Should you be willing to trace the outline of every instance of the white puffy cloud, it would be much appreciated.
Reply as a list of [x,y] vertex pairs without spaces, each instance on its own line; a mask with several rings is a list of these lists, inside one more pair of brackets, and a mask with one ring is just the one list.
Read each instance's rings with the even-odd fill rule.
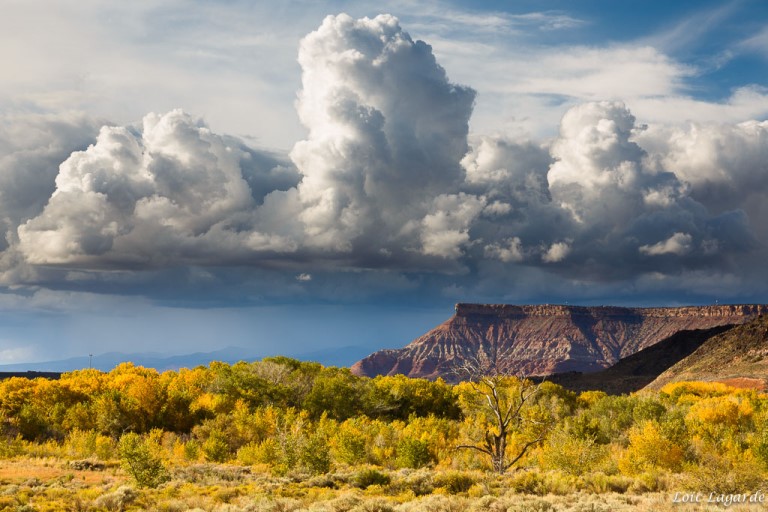
[[41,272],[28,264],[16,248],[18,241],[17,226],[40,213],[54,189],[59,164],[69,156],[72,151],[85,148],[93,139],[98,130],[96,122],[82,115],[70,113],[57,115],[32,113],[21,110],[16,110],[0,116],[0,283],[13,283],[34,281]]
[[648,130],[641,140],[649,147],[649,152],[660,161],[661,165],[674,171],[677,176],[694,186],[694,192],[698,192],[708,184],[716,184],[722,187],[726,187],[727,199],[733,202],[742,196],[744,192],[755,187],[768,188],[764,178],[768,172],[768,121],[747,121],[735,125],[722,123],[714,124],[691,123],[684,127],[655,127]]
[[485,205],[485,198],[459,193],[461,194],[444,195],[438,196],[433,203],[433,211],[423,218],[421,235],[422,249],[423,254],[455,259],[462,255],[462,247],[470,242],[469,227],[482,211]]
[[475,257],[495,259],[505,263],[518,263],[538,258],[542,242],[553,243],[569,233],[569,221],[560,209],[553,206],[547,181],[547,172],[553,160],[546,144],[536,143],[526,139],[515,139],[499,136],[475,138],[470,150],[461,161],[466,171],[466,179],[462,187],[465,191],[487,199],[487,204],[472,226],[472,231],[476,239],[482,242],[483,251],[476,253]]
[[518,263],[523,261],[524,257],[521,241],[519,237],[514,237],[499,242],[487,245],[484,248],[486,257],[495,258],[505,263],[509,263],[511,262]]
[[559,262],[565,259],[571,251],[571,247],[569,243],[565,241],[561,241],[552,244],[544,253],[541,260],[546,263],[554,263]]
[[[575,278],[593,280],[623,279],[650,271],[677,272],[683,269],[729,265],[731,256],[748,253],[756,247],[745,214],[736,208],[711,210],[694,196],[696,187],[677,176],[662,158],[645,150],[638,142],[648,140],[625,105],[619,102],[593,102],[572,107],[562,119],[559,136],[549,147],[499,138],[481,138],[462,161],[467,173],[465,189],[492,199],[469,231],[483,243],[483,253],[475,255],[503,262],[542,267]],[[676,255],[677,259],[656,260],[648,257],[661,254]]]
[[599,102],[582,104],[569,110],[562,119],[560,130],[560,137],[554,145],[552,151],[558,161],[551,166],[548,176],[549,185],[554,188],[576,184],[590,192],[612,185],[629,190],[635,185],[638,162],[642,155],[642,149],[635,143],[629,140],[634,127],[635,119],[622,103]]
[[690,234],[680,232],[676,232],[669,238],[652,245],[644,245],[638,248],[640,252],[647,255],[654,256],[668,254],[674,254],[680,256],[687,254],[691,249],[691,244],[693,239]]
[[[238,260],[260,252],[290,252],[296,249],[296,242],[282,236],[259,232],[253,228],[252,212],[258,200],[246,177],[258,182],[262,178],[253,164],[256,153],[242,147],[235,141],[214,134],[199,120],[177,110],[163,115],[150,114],[145,117],[141,128],[104,126],[100,131],[95,143],[83,151],[75,152],[61,164],[55,183],[56,187],[42,212],[18,226],[19,250],[29,263],[108,266],[163,265],[207,260],[216,261]],[[266,169],[262,172],[268,177],[275,169]]]
[[[570,110],[563,118],[560,138],[553,144],[552,152],[557,161],[551,166],[548,176],[553,201],[572,215],[580,228],[575,234],[575,245],[594,244],[588,251],[593,257],[603,249],[606,255],[623,246],[628,249],[633,245],[646,255],[668,253],[682,255],[689,252],[691,245],[722,239],[731,244],[730,249],[738,252],[749,246],[751,241],[741,215],[730,212],[710,212],[691,196],[689,187],[663,163],[659,165],[650,165],[648,154],[634,139],[638,131],[633,116],[623,104],[614,102],[601,102],[581,105]],[[658,244],[658,233],[678,233],[666,242]]]
[[[716,213],[723,212],[712,225],[717,227],[718,234],[695,243],[687,258],[699,253],[725,261],[723,268],[740,278],[740,289],[765,287],[764,266],[768,244],[768,224],[764,221],[768,215],[768,122],[752,120],[736,124],[724,123],[692,123],[682,126],[651,126],[638,139],[648,150],[650,163],[655,166],[663,166],[673,171],[685,181],[690,189],[690,196],[710,212]],[[753,236],[752,243],[744,247],[748,236]]]
[[652,126],[638,138],[648,150],[651,161],[656,165],[671,170],[691,187],[690,195],[714,213],[734,209],[743,209],[750,220],[752,229],[764,240],[768,239],[768,227],[763,221],[768,214],[768,121],[748,121],[737,124],[717,123],[691,123],[686,126]]
[[[326,17],[321,26],[302,40],[298,59],[302,67],[302,88],[297,106],[302,123],[308,128],[309,138],[294,145],[291,156],[303,177],[297,191],[302,210],[299,216],[304,226],[307,246],[334,252],[351,252],[356,248],[409,245],[402,237],[406,226],[430,212],[430,198],[456,191],[464,176],[459,161],[467,149],[468,122],[475,94],[471,89],[450,83],[443,68],[436,62],[430,46],[421,41],[414,41],[400,27],[396,18],[386,15],[356,20],[344,14]],[[434,236],[426,233],[426,254],[458,254],[447,247],[455,247],[466,234],[459,229],[450,235],[444,230]],[[423,227],[441,223],[430,217],[424,219]]]
[[[63,159],[49,198],[41,193],[41,209],[18,223],[18,244],[5,257],[15,256],[32,265],[56,265],[66,267],[135,269],[193,264],[260,264],[263,258],[344,259],[348,266],[367,266],[369,257],[407,267],[421,256],[455,259],[461,256],[471,237],[468,228],[486,205],[484,197],[460,191],[465,172],[459,162],[467,150],[467,130],[474,97],[473,90],[450,83],[425,42],[413,41],[392,16],[355,20],[345,15],[327,17],[321,26],[302,41],[298,58],[303,70],[303,85],[297,104],[300,119],[308,129],[308,138],[297,143],[289,155],[296,168],[278,157],[250,149],[238,139],[213,133],[204,122],[179,110],[146,116],[140,126],[103,126],[94,144]],[[498,201],[489,206],[488,215],[503,215],[510,207]]]
[[546,176],[547,170],[552,161],[547,147],[527,140],[514,140],[498,137],[484,137],[477,139],[461,162],[466,172],[465,188],[484,194],[491,198],[500,198],[511,201],[513,207],[527,205],[534,201],[545,202],[549,200],[549,194]]

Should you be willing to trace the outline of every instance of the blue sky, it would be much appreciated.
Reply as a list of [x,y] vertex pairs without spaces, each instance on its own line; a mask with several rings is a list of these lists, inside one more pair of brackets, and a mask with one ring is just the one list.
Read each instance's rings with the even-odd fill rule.
[[664,305],[768,301],[764,268],[768,234],[768,52],[768,4],[761,1],[646,1],[378,2],[240,1],[30,2],[5,5],[0,29],[0,223],[6,235],[0,247],[0,365],[119,350],[182,353],[235,345],[253,348],[254,354],[299,353],[351,345],[375,348],[401,346],[450,315],[453,302],[478,302]]

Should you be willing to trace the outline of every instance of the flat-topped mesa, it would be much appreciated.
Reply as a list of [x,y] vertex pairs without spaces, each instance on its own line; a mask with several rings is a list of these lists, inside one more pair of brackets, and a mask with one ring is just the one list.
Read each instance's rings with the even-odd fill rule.
[[485,316],[493,316],[501,318],[533,316],[572,316],[576,315],[597,316],[620,316],[637,315],[649,317],[691,316],[698,317],[749,317],[768,313],[768,305],[758,304],[742,304],[645,308],[639,307],[603,306],[580,306],[544,304],[540,305],[483,304],[471,303],[457,303],[454,308],[456,317]]
[[511,374],[540,375],[570,371],[596,371],[610,366],[620,359],[684,330],[705,329],[723,325],[740,324],[756,316],[768,313],[768,305],[748,304],[646,308],[602,306],[477,304],[461,303],[455,305],[455,314],[445,322],[401,349],[376,352],[353,365],[352,370],[355,374],[371,376],[401,373],[414,377],[455,379],[455,369],[468,360],[487,361]]

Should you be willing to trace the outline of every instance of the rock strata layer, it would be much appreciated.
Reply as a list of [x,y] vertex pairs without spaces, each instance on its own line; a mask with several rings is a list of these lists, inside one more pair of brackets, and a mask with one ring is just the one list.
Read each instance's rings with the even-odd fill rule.
[[723,305],[664,308],[587,307],[560,305],[493,305],[460,303],[456,305],[454,314],[450,319],[402,348],[378,351],[351,366],[354,374],[367,376],[404,374],[411,377],[457,379],[456,369],[466,361],[479,361],[511,374],[533,376],[572,371],[591,372],[609,367],[621,359],[684,330],[705,329],[723,325],[741,324],[759,315],[768,313],[768,305]]

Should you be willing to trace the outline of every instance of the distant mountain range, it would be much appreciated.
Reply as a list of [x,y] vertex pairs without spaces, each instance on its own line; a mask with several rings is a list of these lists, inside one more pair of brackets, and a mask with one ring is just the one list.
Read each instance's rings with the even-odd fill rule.
[[[181,368],[193,368],[201,365],[206,366],[212,361],[220,361],[232,364],[241,361],[253,361],[271,355],[240,347],[228,347],[217,351],[207,352],[198,352],[182,355],[170,355],[158,353],[127,353],[113,352],[95,355],[91,358],[85,356],[34,363],[21,363],[0,365],[0,372],[65,372],[92,367],[106,372],[123,362],[131,362],[136,365],[155,369],[159,371],[174,370]],[[330,366],[348,366],[370,351],[366,347],[348,346],[288,355],[301,360],[318,362]]]

